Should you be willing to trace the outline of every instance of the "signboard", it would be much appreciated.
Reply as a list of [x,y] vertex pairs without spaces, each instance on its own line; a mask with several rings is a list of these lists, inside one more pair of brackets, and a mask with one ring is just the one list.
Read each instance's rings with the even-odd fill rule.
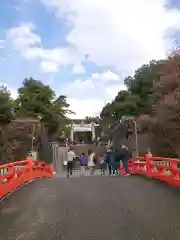
[[91,132],[92,131],[91,128],[85,127],[74,127],[74,132]]
[[73,130],[75,131],[73,132],[91,132],[92,131],[91,126],[91,124],[85,124],[82,126],[81,124],[77,124],[75,125]]

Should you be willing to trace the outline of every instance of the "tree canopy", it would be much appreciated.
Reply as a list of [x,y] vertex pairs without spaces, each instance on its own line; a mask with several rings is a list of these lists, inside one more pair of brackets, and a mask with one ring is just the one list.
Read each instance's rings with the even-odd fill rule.
[[4,86],[0,86],[0,126],[3,126],[9,123],[13,118],[13,102],[10,96],[10,92],[6,89],[8,88]]
[[[71,112],[65,96],[64,95],[56,96],[55,91],[49,86],[44,84],[40,81],[32,78],[28,78],[23,81],[22,86],[18,90],[18,95],[16,99],[12,99],[9,90],[4,86],[0,86],[0,164],[10,161],[15,161],[23,159],[32,146],[31,137],[34,136],[34,149],[40,153],[39,157],[42,158],[41,149],[43,144],[43,149],[48,148],[48,140],[59,140],[61,134],[66,128],[69,121],[66,114]],[[46,161],[50,157],[46,156]]]
[[21,87],[18,90],[18,97],[13,101],[10,96],[10,92],[8,91],[6,87],[1,86],[0,91],[0,125],[8,124],[14,118],[25,118],[29,117],[33,118],[38,119],[48,128],[49,133],[53,134],[57,131],[60,131],[60,129],[64,128],[68,120],[66,114],[71,112],[69,109],[69,104],[67,103],[66,96],[62,95],[56,96],[55,92],[48,85],[44,85],[41,81],[30,78],[26,78],[23,82]]
[[124,116],[133,116],[136,118],[140,118],[144,115],[148,116],[151,120],[152,130],[155,133],[156,137],[161,136],[161,141],[164,141],[170,145],[175,150],[176,154],[180,155],[180,149],[179,145],[180,137],[180,89],[179,85],[180,75],[180,49],[178,48],[173,50],[167,59],[156,61],[152,60],[149,64],[143,65],[135,71],[134,76],[129,76],[124,79],[124,83],[127,87],[127,91],[119,91],[114,100],[104,106],[100,114],[102,122],[106,127],[118,122]]
[[150,63],[142,66],[136,70],[133,77],[129,76],[124,79],[124,83],[128,89],[119,91],[117,95],[113,101],[104,106],[102,110],[100,115],[102,120],[109,122],[114,122],[120,120],[124,116],[137,116],[143,114],[149,114],[152,110],[152,106],[156,98],[153,88],[154,82],[158,77],[158,73],[159,63],[158,61],[151,61]]

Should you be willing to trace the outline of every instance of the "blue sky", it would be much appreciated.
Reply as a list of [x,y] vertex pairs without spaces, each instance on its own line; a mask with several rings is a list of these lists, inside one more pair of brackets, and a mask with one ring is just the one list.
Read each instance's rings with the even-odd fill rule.
[[0,82],[7,85],[11,92],[13,97],[17,96],[17,89],[21,84],[24,78],[31,76],[48,84],[55,90],[57,95],[62,94],[66,94],[72,109],[77,113],[76,118],[83,117],[90,115],[97,115],[105,103],[112,100],[120,89],[124,89],[123,80],[126,75],[133,74],[134,70],[142,64],[147,63],[152,59],[158,59],[166,57],[166,53],[173,45],[175,41],[179,41],[180,37],[180,2],[177,0],[168,1],[164,0],[152,0],[147,2],[147,0],[107,0],[105,5],[103,0],[61,0],[1,0],[0,11]]

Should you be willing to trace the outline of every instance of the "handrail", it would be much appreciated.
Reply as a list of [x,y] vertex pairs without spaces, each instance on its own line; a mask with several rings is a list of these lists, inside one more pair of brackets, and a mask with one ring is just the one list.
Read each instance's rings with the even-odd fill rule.
[[[130,158],[128,162],[129,170],[131,174],[139,174],[144,175],[148,177],[154,178],[166,182],[170,185],[177,187],[180,187],[180,159],[170,158],[157,157],[153,156],[150,154],[146,154],[146,155],[142,157]],[[120,166],[120,170],[121,174],[124,174],[123,166],[121,162]]]
[[40,161],[36,161],[31,158],[27,158],[27,160],[9,163],[8,164],[0,165],[0,199],[4,197],[26,183],[31,182],[36,179],[44,177],[48,177],[49,178],[53,176],[53,171],[52,166]]

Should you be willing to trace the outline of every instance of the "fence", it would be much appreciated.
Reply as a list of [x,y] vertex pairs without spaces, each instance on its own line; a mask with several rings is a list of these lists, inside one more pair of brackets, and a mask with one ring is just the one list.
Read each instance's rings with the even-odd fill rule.
[[30,158],[24,161],[15,162],[3,165],[0,166],[0,199],[26,183],[31,182],[36,179],[44,177],[48,177],[49,178],[53,176],[53,170],[51,166],[42,162],[38,161],[34,161],[34,160]]
[[[170,185],[177,187],[180,187],[180,161],[179,159],[167,158],[158,157],[154,157],[150,154],[148,154],[143,157],[140,157],[129,159],[129,169],[131,174],[140,174],[160,180],[166,182]],[[120,164],[120,171],[123,175],[124,172],[122,164]]]

